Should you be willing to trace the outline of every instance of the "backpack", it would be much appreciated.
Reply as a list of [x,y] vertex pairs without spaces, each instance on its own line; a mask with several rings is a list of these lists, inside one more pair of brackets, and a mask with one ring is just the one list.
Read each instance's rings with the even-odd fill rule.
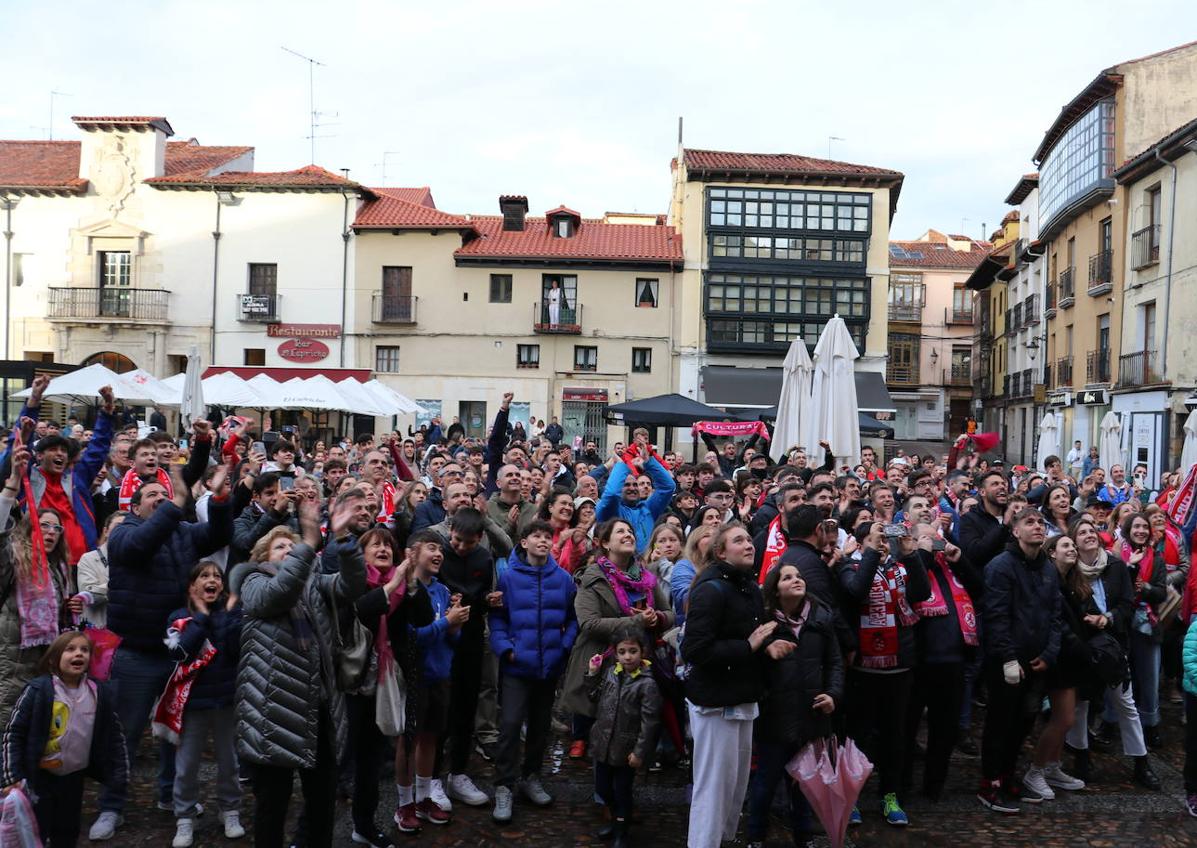
[[1088,638],[1085,648],[1090,668],[1106,687],[1124,684],[1130,677],[1129,665],[1125,651],[1117,639],[1108,633],[1100,632]]

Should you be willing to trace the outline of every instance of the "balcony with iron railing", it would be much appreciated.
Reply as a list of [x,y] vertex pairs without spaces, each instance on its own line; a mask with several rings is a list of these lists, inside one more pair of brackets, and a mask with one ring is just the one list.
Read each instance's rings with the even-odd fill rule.
[[[557,316],[551,315],[549,303],[545,301],[534,305],[533,328],[535,333],[544,334],[580,335],[582,331],[582,318],[583,304],[578,304],[568,307],[559,307]],[[555,317],[556,321],[551,320]]]
[[953,325],[972,325],[974,322],[974,314],[972,309],[962,307],[954,305],[950,308],[945,307],[945,324]]
[[959,387],[968,387],[972,385],[971,365],[958,362],[953,362],[951,366],[943,371],[943,379],[944,385]]
[[1022,376],[1023,391],[1025,396],[1029,396],[1033,394],[1034,388],[1034,374],[1032,369],[1023,369]]
[[1131,237],[1132,259],[1134,269],[1138,270],[1149,266],[1158,263],[1160,248],[1160,225],[1150,225],[1133,233]]
[[918,364],[894,364],[891,359],[886,368],[886,383],[904,386],[917,386],[921,382]]
[[1006,396],[1012,398],[1021,397],[1021,372],[1015,372],[1008,375],[1008,388]]
[[399,296],[377,293],[372,296],[372,322],[380,324],[417,324],[417,314],[418,296]]
[[1054,370],[1051,362],[1045,363],[1043,376],[1045,388],[1051,390],[1054,386],[1053,377],[1054,379]]
[[281,312],[281,296],[277,295],[249,294],[239,294],[237,301],[237,320],[245,322],[275,323],[280,320]]
[[1119,361],[1119,385],[1129,387],[1153,385],[1166,382],[1164,375],[1159,371],[1157,363],[1158,351],[1148,350],[1120,356]]
[[1019,330],[1024,326],[1023,309],[1022,303],[1018,303],[1013,308],[1013,330]]
[[893,321],[915,323],[921,323],[922,317],[923,306],[918,304],[898,303],[890,303],[888,307],[888,320]]
[[1027,297],[1023,302],[1023,317],[1024,325],[1030,325],[1037,324],[1040,318],[1038,309],[1039,305],[1039,295],[1033,294]]
[[1110,383],[1110,352],[1108,348],[1088,351],[1086,362],[1086,384]]
[[1108,249],[1095,254],[1089,258],[1088,292],[1089,296],[1098,296],[1108,293],[1112,288],[1113,251]]
[[1071,307],[1075,301],[1075,268],[1070,266],[1060,273],[1058,294],[1059,296],[1058,307],[1062,309]]
[[1073,384],[1073,356],[1060,357],[1056,362],[1055,377],[1056,379],[1055,384],[1057,388],[1071,388]]
[[167,323],[170,291],[155,289],[143,289],[120,286],[104,287],[49,287],[47,319],[53,321],[78,321],[82,320],[127,321],[153,323]]
[[1046,285],[1045,296],[1045,317],[1049,319],[1056,314],[1057,291],[1058,287],[1056,280],[1054,278]]

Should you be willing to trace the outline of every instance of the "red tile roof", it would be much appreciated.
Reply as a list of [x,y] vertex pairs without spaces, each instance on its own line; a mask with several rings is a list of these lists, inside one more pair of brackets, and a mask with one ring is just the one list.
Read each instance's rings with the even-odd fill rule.
[[146,179],[145,183],[162,188],[208,188],[214,186],[251,190],[256,189],[321,189],[350,188],[369,191],[356,182],[315,165],[309,165],[295,170],[279,172],[241,172],[231,171],[209,176],[195,172]]
[[936,242],[916,241],[890,241],[890,269],[912,267],[974,269],[988,254],[987,247],[966,237],[951,236],[955,239],[972,241],[972,249],[967,251],[961,250],[954,250],[948,245]]
[[692,149],[685,149],[684,159],[687,170],[698,171],[766,173],[772,174],[846,176],[857,177],[868,176],[901,180],[903,176],[900,172],[882,168],[785,153],[746,153]]
[[0,140],[0,188],[81,193],[86,189],[87,180],[78,177],[81,144],[77,141],[34,141]]
[[630,224],[609,224],[596,219],[584,219],[576,234],[568,238],[554,237],[544,218],[526,217],[524,231],[503,231],[501,216],[472,216],[469,221],[482,234],[456,251],[455,255],[462,259],[553,259],[591,261],[665,263],[678,266],[682,261],[682,238],[669,226]]
[[[81,143],[77,141],[38,141],[0,140],[0,187],[14,189],[81,192],[86,189],[87,181],[78,177]],[[252,152],[253,147],[235,146],[204,146],[188,142],[167,142],[165,154],[165,176],[177,178],[187,176],[197,178],[222,165]]]
[[433,203],[430,188],[373,188],[375,199],[368,201],[359,209],[353,225],[356,229],[456,229],[464,231],[473,231],[473,224],[464,217],[447,213],[436,209]]
[[255,148],[248,146],[202,146],[192,140],[184,142],[168,142],[166,146],[165,161],[165,176],[175,176],[195,171],[205,174],[231,161],[253,152]]

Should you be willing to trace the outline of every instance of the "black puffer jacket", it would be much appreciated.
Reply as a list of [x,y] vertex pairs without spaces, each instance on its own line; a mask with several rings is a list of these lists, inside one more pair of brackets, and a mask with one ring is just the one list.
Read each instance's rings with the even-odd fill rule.
[[1039,657],[1049,665],[1054,664],[1059,654],[1062,630],[1060,611],[1062,601],[1057,570],[1041,551],[1030,560],[1017,543],[1010,543],[1004,552],[990,562],[984,572],[985,589],[983,604],[985,625],[982,634],[984,653],[987,659],[1000,663],[1016,660],[1025,665]]
[[747,637],[765,620],[761,593],[751,571],[737,569],[726,562],[715,561],[696,578],[689,594],[685,633],[681,647],[682,659],[691,665],[685,685],[686,697],[699,707],[724,707],[759,701],[763,693],[763,679],[759,655],[751,650]]
[[597,717],[589,738],[590,752],[596,761],[613,766],[628,766],[628,755],[634,753],[643,762],[655,751],[660,721],[661,705],[659,690],[647,666],[632,675],[613,665],[596,674],[588,674],[586,680],[591,700],[595,703]]
[[[818,601],[809,601],[811,606],[807,620],[796,637],[788,626],[780,623],[768,639],[761,653],[764,658],[766,695],[760,706],[761,712],[754,728],[758,742],[788,746],[801,746],[814,739],[828,736],[832,732],[831,717],[812,708],[815,697],[820,694],[829,694],[839,711],[843,702],[844,686],[844,667],[835,632],[832,611]],[[774,660],[765,655],[765,647],[776,641],[786,641],[797,644],[797,648],[781,660]]]

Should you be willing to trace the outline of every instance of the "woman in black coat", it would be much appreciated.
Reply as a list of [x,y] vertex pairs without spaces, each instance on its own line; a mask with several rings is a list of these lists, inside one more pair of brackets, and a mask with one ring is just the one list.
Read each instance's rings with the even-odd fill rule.
[[829,736],[832,731],[830,716],[843,697],[844,668],[835,633],[833,612],[806,593],[806,585],[797,566],[783,564],[769,572],[763,590],[766,613],[777,622],[777,627],[764,642],[766,691],[754,729],[758,764],[749,789],[748,842],[763,843],[766,839],[771,805],[778,781],[785,777],[789,793],[792,836],[797,846],[809,845],[813,831],[810,807],[796,782],[786,774],[785,765],[808,742]]

